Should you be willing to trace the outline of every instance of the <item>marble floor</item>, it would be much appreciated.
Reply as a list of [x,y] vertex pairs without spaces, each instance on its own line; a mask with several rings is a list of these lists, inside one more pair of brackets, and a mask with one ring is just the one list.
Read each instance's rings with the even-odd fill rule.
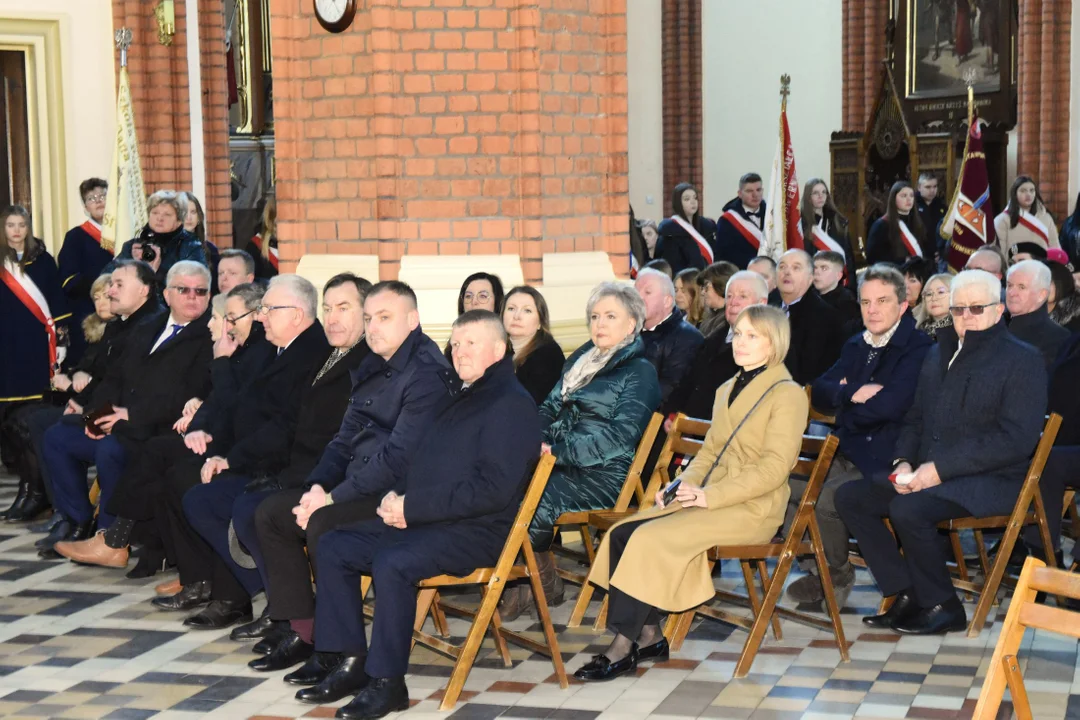
[[[879,599],[870,577],[862,570],[843,617],[852,661],[843,664],[828,634],[785,621],[783,642],[768,637],[747,679],[732,680],[732,672],[746,634],[716,621],[698,621],[683,649],[669,660],[606,684],[557,686],[548,660],[513,648],[514,667],[505,669],[488,643],[482,650],[458,706],[448,714],[437,711],[450,668],[450,661],[422,648],[414,651],[408,682],[412,703],[407,718],[663,718],[749,718],[755,720],[878,718],[970,718],[1006,608],[995,609],[986,630],[973,640],[960,633],[945,637],[903,638],[891,633],[865,632],[858,616],[874,609]],[[0,525],[0,718],[103,718],[107,720],[332,717],[335,709],[294,702],[295,688],[281,682],[281,672],[266,676],[247,669],[251,645],[230,642],[226,632],[188,632],[180,626],[184,615],[156,612],[148,602],[162,576],[142,581],[126,580],[121,571],[39,561],[31,546],[35,538],[19,525]],[[1046,633],[1028,633],[1020,653],[1035,716],[1041,720],[1080,719],[1080,683],[1076,641]],[[605,647],[605,637],[591,630],[591,616],[582,628],[565,629],[572,603],[568,601],[553,611],[567,668],[571,672]],[[0,502],[6,507],[14,490],[12,478],[0,476]],[[737,568],[725,568],[719,584],[736,588]],[[537,630],[527,616],[509,625],[516,630]],[[464,636],[466,623],[451,618],[451,635]],[[1001,717],[1011,716],[1011,706],[1004,704]]]

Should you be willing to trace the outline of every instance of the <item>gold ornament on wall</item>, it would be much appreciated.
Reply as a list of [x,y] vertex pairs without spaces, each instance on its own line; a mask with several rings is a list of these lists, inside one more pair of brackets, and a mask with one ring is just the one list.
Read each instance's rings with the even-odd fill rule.
[[154,7],[154,13],[158,26],[158,40],[161,45],[168,46],[172,44],[174,36],[176,32],[175,9],[175,0],[162,0]]

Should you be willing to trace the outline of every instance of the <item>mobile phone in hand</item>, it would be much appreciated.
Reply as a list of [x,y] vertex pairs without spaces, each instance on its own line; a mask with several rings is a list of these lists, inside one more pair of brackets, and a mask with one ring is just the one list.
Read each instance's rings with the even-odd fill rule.
[[665,488],[662,499],[665,507],[672,503],[675,499],[678,489],[681,484],[681,480],[676,479]]

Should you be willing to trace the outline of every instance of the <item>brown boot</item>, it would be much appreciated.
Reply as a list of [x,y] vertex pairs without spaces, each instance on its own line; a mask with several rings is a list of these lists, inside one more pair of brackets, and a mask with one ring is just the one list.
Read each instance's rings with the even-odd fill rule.
[[539,575],[548,605],[554,607],[563,603],[565,599],[564,584],[562,578],[558,576],[553,552],[550,551],[536,554]]
[[528,585],[524,584],[517,584],[505,588],[498,604],[498,611],[502,622],[510,622],[516,619],[525,612],[531,610],[533,597]]

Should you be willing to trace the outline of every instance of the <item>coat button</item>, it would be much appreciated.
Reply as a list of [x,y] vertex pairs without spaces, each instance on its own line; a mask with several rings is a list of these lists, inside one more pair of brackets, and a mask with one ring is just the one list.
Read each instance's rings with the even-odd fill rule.
[[368,456],[364,456],[362,459],[364,463],[368,463],[370,458]]
[[367,399],[364,404],[365,406],[369,406],[372,404],[372,400],[371,399]]
[[933,433],[933,440],[936,441],[940,441],[940,437],[939,434],[935,433],[934,435]]
[[350,462],[351,461],[355,460],[355,455],[350,455],[349,458]]
[[385,374],[386,379],[387,378],[390,378],[392,375],[392,371],[388,370],[387,370]]

